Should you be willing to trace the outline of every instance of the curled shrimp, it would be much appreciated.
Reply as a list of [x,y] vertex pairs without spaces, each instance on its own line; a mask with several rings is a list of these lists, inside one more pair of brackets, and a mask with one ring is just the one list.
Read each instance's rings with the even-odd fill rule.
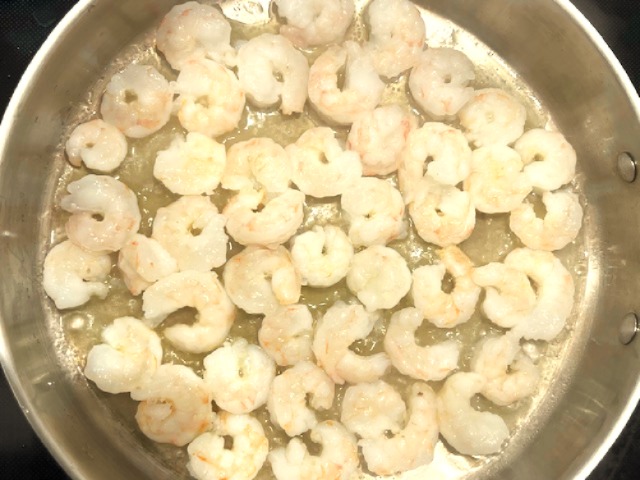
[[[362,114],[373,110],[380,102],[384,88],[384,84],[375,71],[371,56],[365,53],[357,43],[348,40],[341,46],[332,46],[319,56],[310,68],[308,91],[310,101],[319,113],[332,121],[342,125],[350,125]],[[338,80],[339,71],[345,67],[345,76],[342,88],[338,86]]]
[[197,310],[196,322],[190,325],[184,324],[178,324],[165,328],[163,333],[166,339],[181,350],[192,353],[201,353],[208,352],[223,342],[229,332],[235,316],[235,310],[232,303],[214,272],[185,271],[172,274],[160,280],[148,288],[143,295],[143,308],[145,324],[155,327],[162,323],[170,314],[184,307],[190,307]]
[[89,174],[79,180],[70,183],[67,187],[69,194],[62,199],[60,203],[61,208],[72,214],[65,226],[66,232],[70,240],[86,250],[94,252],[111,252],[119,250],[139,229],[141,217],[136,196],[125,184],[110,176]]
[[86,251],[67,240],[53,247],[46,255],[43,268],[43,286],[46,293],[54,302],[58,309],[75,308],[88,302],[93,295],[99,298],[105,298],[110,290],[105,281],[111,269],[111,260],[108,254],[95,253]]
[[309,67],[308,62],[304,55],[296,49],[288,39],[283,36],[265,33],[250,40],[241,46],[238,52],[238,77],[242,88],[246,93],[248,100],[257,107],[262,108],[274,106],[280,101],[280,110],[286,115],[302,112],[306,101],[309,77]]
[[159,336],[138,319],[131,317],[121,317],[116,319],[102,331],[101,338],[103,343],[93,346],[87,356],[84,374],[89,380],[93,381],[100,390],[113,394],[129,392],[142,387],[146,381],[150,379],[162,361],[162,348]]
[[66,143],[65,148],[69,162],[74,166],[79,167],[83,162],[88,169],[104,173],[108,173],[118,168],[126,157],[128,149],[127,140],[123,133],[114,126],[101,119],[96,119],[81,124],[74,128]]
[[275,312],[265,316],[262,320],[258,335],[258,339],[261,346],[275,361],[280,366],[286,366],[295,365],[301,362],[313,360],[312,344],[313,330],[313,319],[307,305],[297,304],[278,308]]
[[128,137],[137,138],[145,137],[159,131],[169,120],[171,115],[173,98],[173,90],[168,81],[153,66],[131,64],[122,71],[114,75],[107,85],[101,102],[100,113],[106,122],[116,127]]
[[142,432],[153,441],[160,443],[168,443],[178,446],[184,446],[204,432],[210,429],[215,419],[215,415],[212,410],[212,399],[207,385],[193,370],[183,365],[164,364],[159,366],[151,377],[139,388],[135,389],[130,393],[133,399],[140,402],[138,406],[135,418]]

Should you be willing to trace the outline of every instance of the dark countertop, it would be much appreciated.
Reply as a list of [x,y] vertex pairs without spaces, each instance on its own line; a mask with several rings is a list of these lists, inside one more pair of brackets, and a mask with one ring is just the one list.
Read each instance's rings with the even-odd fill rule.
[[[0,0],[0,114],[3,113],[9,98],[27,64],[56,23],[75,2],[74,0]],[[28,424],[14,398],[4,376],[0,374],[0,479],[46,479],[51,480],[68,478],[40,442]],[[636,87],[640,92],[640,0],[573,0],[599,31],[614,51],[629,74]],[[640,478],[640,408],[637,408],[629,423],[606,457],[589,478],[593,480],[630,480]]]

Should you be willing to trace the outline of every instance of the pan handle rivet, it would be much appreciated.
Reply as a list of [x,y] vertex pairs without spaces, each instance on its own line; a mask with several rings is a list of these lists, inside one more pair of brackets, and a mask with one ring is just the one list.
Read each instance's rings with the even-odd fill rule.
[[629,313],[624,316],[620,324],[619,333],[619,340],[623,345],[627,345],[631,343],[634,339],[638,330],[638,317],[633,313]]
[[618,174],[622,180],[626,182],[631,183],[635,181],[637,174],[637,167],[636,162],[629,152],[623,152],[618,155],[617,160],[617,168]]

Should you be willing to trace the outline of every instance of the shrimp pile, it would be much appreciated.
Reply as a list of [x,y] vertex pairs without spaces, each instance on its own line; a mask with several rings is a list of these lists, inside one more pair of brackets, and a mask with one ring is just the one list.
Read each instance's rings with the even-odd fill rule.
[[[84,376],[104,392],[130,395],[138,404],[135,420],[148,438],[184,449],[185,469],[196,479],[346,480],[367,475],[400,475],[429,465],[440,438],[455,455],[495,455],[505,449],[514,430],[497,407],[522,408],[538,392],[542,366],[527,342],[558,342],[572,315],[576,285],[557,253],[578,239],[583,219],[581,196],[572,188],[577,154],[561,133],[528,125],[526,108],[508,91],[475,83],[475,66],[464,53],[452,48],[428,48],[425,39],[430,26],[410,0],[373,0],[359,13],[351,0],[310,1],[273,0],[271,28],[244,38],[216,5],[191,1],[171,8],[157,30],[155,62],[137,61],[112,75],[95,118],[75,126],[63,141],[72,173],[58,204],[65,216],[64,232],[43,261],[43,289],[59,311],[122,311],[107,306],[125,297],[126,313],[108,317],[85,359]],[[476,221],[503,218],[515,247],[483,265],[475,263],[465,241],[475,236]],[[268,129],[255,118],[279,119],[305,128]],[[498,406],[489,412],[476,409],[475,394]],[[349,32],[358,20],[368,29],[363,42]],[[406,103],[384,97],[391,87],[406,94]],[[145,165],[141,146],[151,151],[152,165]],[[142,180],[131,171],[146,172]]]

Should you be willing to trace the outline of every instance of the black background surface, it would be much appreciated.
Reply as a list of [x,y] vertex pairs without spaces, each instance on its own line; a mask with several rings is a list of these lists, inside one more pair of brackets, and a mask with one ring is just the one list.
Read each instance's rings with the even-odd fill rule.
[[[60,18],[75,4],[75,0],[0,0],[0,114],[4,113],[6,105],[27,64]],[[42,445],[30,427],[14,399],[4,376],[0,374],[0,479],[67,479],[66,475]],[[573,0],[600,32],[619,58],[638,90],[640,90],[640,0]],[[590,480],[634,480],[640,478],[640,407],[634,414],[624,431],[604,460],[590,476]]]

